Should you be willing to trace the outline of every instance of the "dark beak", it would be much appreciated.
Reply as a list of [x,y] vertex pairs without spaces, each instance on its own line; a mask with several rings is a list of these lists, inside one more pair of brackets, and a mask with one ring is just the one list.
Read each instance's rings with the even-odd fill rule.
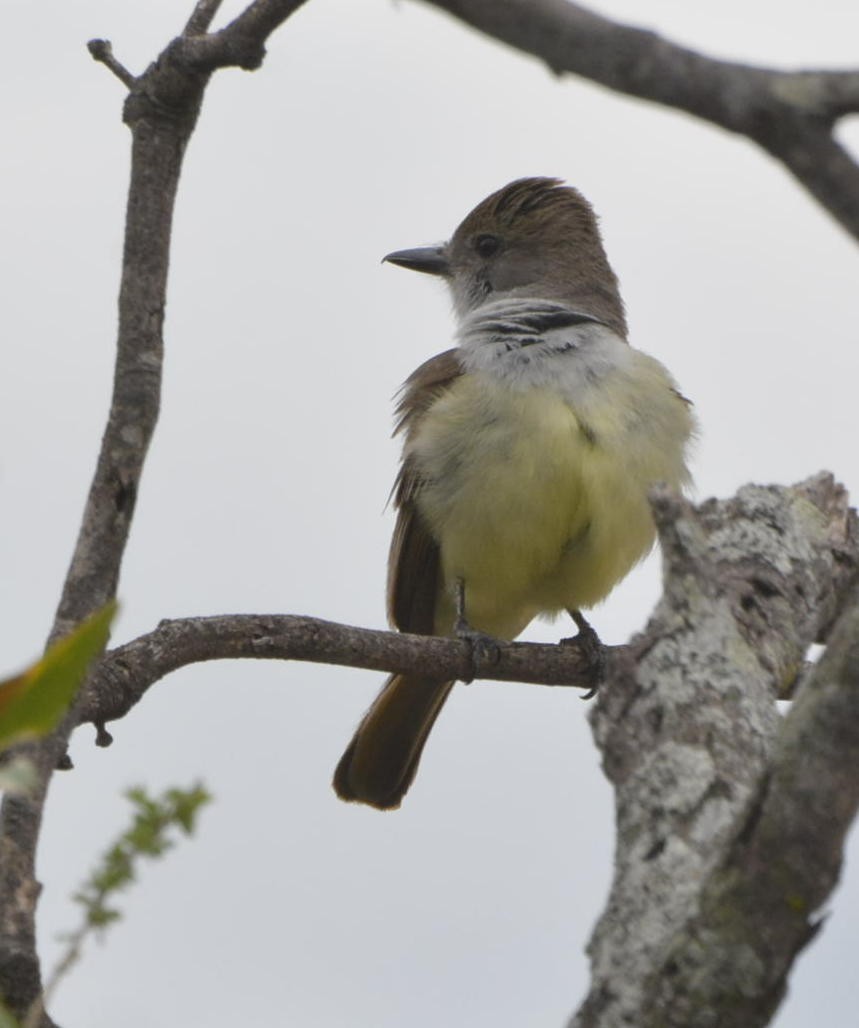
[[444,243],[433,246],[428,246],[392,252],[383,258],[383,262],[388,262],[406,268],[433,275],[445,276],[449,274],[450,268]]

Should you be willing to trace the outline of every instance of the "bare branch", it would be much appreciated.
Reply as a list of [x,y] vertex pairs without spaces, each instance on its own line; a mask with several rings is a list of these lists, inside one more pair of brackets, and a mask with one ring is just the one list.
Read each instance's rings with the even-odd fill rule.
[[[119,324],[113,394],[98,461],[50,638],[60,638],[115,595],[143,467],[159,412],[163,347],[162,336],[173,207],[186,145],[195,125],[211,70],[220,64],[238,63],[247,68],[261,63],[266,36],[300,5],[300,0],[256,0],[230,25],[215,36],[180,37],[172,41],[144,74],[135,78],[113,58],[109,43],[96,40],[88,46],[94,58],[103,63],[130,89],[123,115],[132,132],[132,157],[119,304]],[[35,856],[47,786],[56,767],[64,765],[68,737],[78,720],[74,709],[49,737],[20,748],[36,769],[36,783],[30,795],[4,795],[0,815],[0,993],[15,1014],[22,1017],[42,990],[35,938],[35,909],[40,887],[35,878]],[[215,4],[200,2],[196,6],[190,23],[202,26],[214,13]],[[195,44],[205,52],[209,40],[209,61],[193,60]],[[52,1023],[44,1014],[42,1025]]]
[[[825,637],[833,619],[855,587],[859,556],[859,531],[843,490],[828,476],[818,476],[791,489],[746,486],[731,501],[708,501],[696,510],[671,495],[658,495],[655,507],[666,566],[665,594],[644,634],[616,661],[612,680],[601,689],[591,717],[595,739],[603,754],[606,773],[615,787],[618,835],[615,874],[609,902],[591,938],[592,983],[589,995],[572,1023],[578,1028],[618,1023],[675,1026],[766,1023],[743,1016],[733,1019],[727,995],[706,1007],[683,1010],[672,1020],[665,1011],[680,1010],[684,994],[676,990],[672,959],[676,941],[697,915],[701,886],[748,818],[748,811],[766,788],[771,757],[778,744],[780,721],[774,700],[784,682],[795,677],[810,642]],[[721,955],[692,946],[686,959],[717,963]],[[766,1003],[770,984],[758,979],[748,1002]],[[665,998],[658,1017],[643,1018],[659,994]],[[745,866],[747,889],[754,868]]]
[[852,157],[833,137],[830,130],[813,124],[799,126],[794,134],[787,134],[774,145],[770,152],[781,160],[798,181],[849,231],[859,239],[859,167]]
[[447,678],[465,680],[476,678],[579,687],[588,691],[597,685],[597,670],[575,645],[516,643],[499,646],[499,660],[490,666],[473,667],[470,645],[457,640],[364,629],[296,615],[228,615],[165,621],[152,632],[109,652],[92,674],[78,720],[98,723],[123,717],[153,683],[181,667],[201,661],[237,658],[299,660],[391,672],[425,672],[428,667]]
[[265,42],[269,35],[306,2],[306,0],[255,0],[251,5],[224,28],[212,34],[197,36],[185,36],[174,42],[184,62],[201,70],[210,71],[219,67],[237,66],[246,70],[254,70],[260,66],[265,55]]
[[130,89],[134,86],[136,79],[113,55],[111,44],[108,40],[94,39],[88,42],[87,47],[94,60],[104,64]]
[[653,32],[616,23],[567,0],[423,0],[446,11],[480,31],[544,61],[555,74],[573,73],[620,92],[681,110],[749,138],[786,165],[791,174],[853,235],[859,239],[859,167],[832,138],[831,131],[836,118],[859,111],[859,71],[780,71],[714,59],[674,44]]
[[706,1019],[715,1011],[730,1009],[734,1023],[754,1028],[768,1024],[786,989],[786,978],[796,956],[820,928],[821,908],[839,879],[845,836],[859,808],[859,778],[855,767],[859,743],[859,597],[834,628],[823,657],[807,681],[777,737],[769,764],[730,848],[703,888],[699,910],[675,939],[654,980],[653,999],[640,1023],[646,1027],[687,1028],[720,1022]]
[[[110,412],[79,533],[52,630],[51,641],[61,637],[115,595],[143,464],[158,415],[163,348],[162,329],[173,205],[185,145],[196,118],[203,87],[201,77],[184,77],[185,96],[175,87],[179,78],[174,69],[152,67],[134,83],[125,114],[133,132],[131,173],[119,308],[119,325],[113,395]],[[31,795],[5,795],[0,810],[0,911],[0,991],[17,1015],[22,1016],[39,993],[39,971],[35,948],[34,914],[38,890],[33,866],[48,781],[61,761],[76,718],[73,710],[51,736],[21,749],[36,766],[38,781]],[[171,105],[159,103],[160,85],[169,75]],[[14,954],[19,966],[9,963]]]
[[199,0],[182,33],[183,36],[199,35],[207,32],[223,1],[224,0]]
[[255,0],[240,15],[223,30],[226,33],[232,32],[238,35],[248,35],[263,39],[269,35],[306,2],[306,0]]

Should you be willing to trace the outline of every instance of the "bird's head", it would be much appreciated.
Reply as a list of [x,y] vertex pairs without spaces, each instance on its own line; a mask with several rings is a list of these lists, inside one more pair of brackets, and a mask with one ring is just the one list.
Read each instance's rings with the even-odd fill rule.
[[456,310],[461,318],[485,302],[510,297],[531,297],[565,303],[598,317],[624,336],[626,327],[616,278],[606,258],[592,207],[578,191],[553,178],[528,178],[517,180],[489,196],[468,214],[447,243],[391,253],[384,260],[401,266],[445,277],[451,289]]

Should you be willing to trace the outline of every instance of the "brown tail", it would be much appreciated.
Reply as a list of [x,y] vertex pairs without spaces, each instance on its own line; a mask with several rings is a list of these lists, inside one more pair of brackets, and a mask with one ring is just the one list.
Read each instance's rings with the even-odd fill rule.
[[430,731],[454,683],[427,678],[394,675],[389,678],[362,720],[335,771],[333,787],[342,800],[364,803],[380,809],[398,808],[415,775],[422,751]]

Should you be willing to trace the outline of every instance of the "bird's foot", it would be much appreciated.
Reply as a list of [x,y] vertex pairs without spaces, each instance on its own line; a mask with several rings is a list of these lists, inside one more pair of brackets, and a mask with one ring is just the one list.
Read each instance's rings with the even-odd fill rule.
[[592,699],[597,692],[605,676],[606,666],[606,650],[595,630],[578,610],[569,610],[570,615],[579,629],[575,636],[561,639],[560,645],[575,645],[580,651],[588,664],[592,685],[580,698],[584,700]]
[[469,684],[485,666],[496,664],[500,658],[499,642],[491,636],[472,627],[467,620],[465,610],[465,579],[457,578],[454,583],[454,595],[456,614],[453,629],[457,638],[469,643],[471,652],[471,669],[469,677],[463,680],[464,684]]
[[454,632],[457,638],[469,643],[471,654],[471,673],[463,682],[468,685],[480,672],[482,668],[496,664],[500,658],[500,650],[498,641],[488,634],[472,628],[463,615],[458,615],[454,624]]

